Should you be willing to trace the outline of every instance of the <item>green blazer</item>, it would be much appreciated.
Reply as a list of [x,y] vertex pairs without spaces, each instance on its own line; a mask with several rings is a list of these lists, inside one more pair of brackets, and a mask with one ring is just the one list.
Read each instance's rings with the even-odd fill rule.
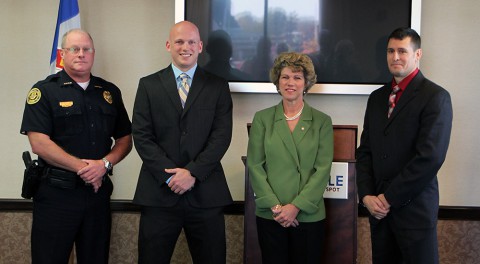
[[301,209],[296,219],[301,222],[310,222],[319,221],[325,218],[325,210],[323,196],[330,174],[333,157],[333,131],[331,117],[309,106],[306,102],[300,119],[292,134],[290,131],[284,116],[282,101],[277,105],[260,111],[255,114],[250,130],[247,157],[247,165],[249,170],[252,186],[255,193],[256,209],[256,215],[266,219],[272,219],[272,213],[270,208],[277,204],[292,204]]

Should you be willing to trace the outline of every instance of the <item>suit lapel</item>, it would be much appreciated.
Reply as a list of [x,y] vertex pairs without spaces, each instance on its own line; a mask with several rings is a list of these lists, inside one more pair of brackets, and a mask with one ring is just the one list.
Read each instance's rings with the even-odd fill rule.
[[396,116],[398,116],[401,112],[411,101],[417,95],[420,84],[424,79],[424,78],[420,71],[417,74],[408,85],[407,87],[401,96],[390,117],[388,120],[387,126],[392,122],[395,120]]
[[283,111],[283,107],[282,103],[279,103],[276,107],[274,123],[274,130],[280,137],[287,150],[291,155],[295,161],[297,165],[298,167],[299,165],[298,154],[294,143],[292,135],[288,127],[284,118]]
[[304,103],[304,108],[301,116],[299,121],[296,126],[292,134],[293,136],[294,142],[298,145],[302,140],[310,128],[312,123],[312,109],[305,101]]
[[165,69],[165,71],[159,73],[162,84],[161,88],[165,89],[174,106],[176,110],[180,113],[183,111],[177,86],[177,82],[174,75],[173,70],[170,66]]

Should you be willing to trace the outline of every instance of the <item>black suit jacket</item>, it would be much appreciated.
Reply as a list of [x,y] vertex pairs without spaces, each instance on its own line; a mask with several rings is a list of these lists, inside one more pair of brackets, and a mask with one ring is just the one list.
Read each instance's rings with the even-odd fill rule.
[[[357,151],[357,182],[360,201],[366,195],[377,195],[383,193],[391,206],[390,215],[397,227],[402,228],[426,228],[433,227],[436,223],[438,214],[439,200],[437,173],[445,159],[450,138],[452,122],[452,108],[450,94],[444,89],[427,79],[419,72],[412,80],[401,96],[389,119],[387,118],[388,106],[388,98],[391,91],[391,82],[375,91],[370,95],[367,105],[360,145]],[[374,218],[370,217],[370,221],[378,221]]]
[[132,131],[135,147],[143,162],[141,169],[133,202],[137,204],[148,206],[165,207],[173,206],[180,196],[172,192],[165,182],[172,175],[165,173],[164,168],[187,168],[196,179],[193,189],[183,194],[192,206],[203,208],[223,206],[231,203],[232,199],[226,181],[224,171],[220,162],[230,144],[232,132],[232,102],[228,82],[197,67],[193,79],[184,109],[182,108],[173,71],[170,66],[158,72],[140,79],[133,110]]

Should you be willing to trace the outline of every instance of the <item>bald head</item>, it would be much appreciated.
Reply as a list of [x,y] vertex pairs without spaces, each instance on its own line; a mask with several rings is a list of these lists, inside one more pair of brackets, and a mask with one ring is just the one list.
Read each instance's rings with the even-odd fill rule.
[[172,39],[172,35],[175,35],[177,32],[186,31],[194,33],[198,35],[198,39],[200,39],[200,35],[199,30],[197,26],[191,22],[187,21],[182,21],[177,23],[171,28],[169,38]]

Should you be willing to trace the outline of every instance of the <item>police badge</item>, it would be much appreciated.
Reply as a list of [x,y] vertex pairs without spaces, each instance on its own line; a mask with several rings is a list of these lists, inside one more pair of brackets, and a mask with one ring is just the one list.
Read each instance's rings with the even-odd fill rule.
[[103,94],[104,99],[110,104],[112,104],[113,100],[112,99],[111,93],[108,91],[104,91]]

